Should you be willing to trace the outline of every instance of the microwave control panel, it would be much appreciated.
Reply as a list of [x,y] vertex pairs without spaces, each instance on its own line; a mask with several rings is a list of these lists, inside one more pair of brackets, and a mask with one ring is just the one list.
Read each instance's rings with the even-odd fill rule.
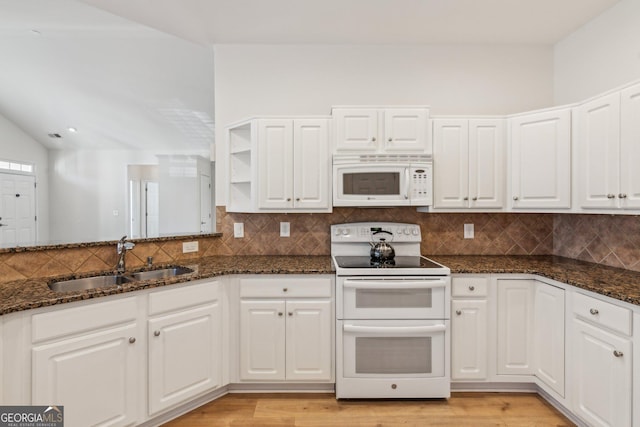
[[431,165],[427,166],[421,167],[411,167],[410,172],[410,190],[411,194],[410,196],[412,205],[419,205],[426,204],[430,205],[432,202],[432,174]]

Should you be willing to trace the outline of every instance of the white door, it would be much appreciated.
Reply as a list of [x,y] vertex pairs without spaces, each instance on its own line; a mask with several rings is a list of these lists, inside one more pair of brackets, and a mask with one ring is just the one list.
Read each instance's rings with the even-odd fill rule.
[[570,109],[562,109],[520,116],[509,119],[511,131],[510,145],[511,155],[511,202],[514,209],[523,208],[569,208],[571,203],[570,196],[571,156],[571,113]]
[[144,211],[144,227],[145,237],[155,237],[159,236],[159,182],[145,181],[144,184],[145,188]]
[[620,197],[620,207],[628,209],[640,209],[640,98],[640,84],[621,91],[621,124],[620,147],[620,188],[618,196]]
[[244,300],[240,304],[240,380],[270,380],[277,381],[285,379],[285,301]]
[[577,319],[573,319],[572,330],[573,340],[572,354],[572,366],[573,412],[591,426],[605,427],[624,427],[631,426],[632,406],[632,349],[630,341],[593,326]]
[[434,157],[434,206],[438,208],[465,208],[469,206],[468,195],[469,159],[468,136],[468,121],[464,119],[434,119],[433,124],[434,141],[433,145]]
[[577,107],[576,141],[578,153],[578,173],[579,197],[581,208],[618,208],[619,180],[620,138],[620,93],[614,93],[588,102]]
[[212,214],[211,191],[211,177],[201,173],[200,178],[200,233],[212,233]]
[[536,287],[534,317],[534,354],[535,376],[564,398],[565,375],[565,290],[541,282],[537,282]]
[[142,198],[141,183],[140,181],[131,179],[129,182],[129,229],[128,235],[132,238],[138,238],[143,237],[142,232],[143,223],[142,216],[143,209],[142,206]]
[[135,340],[137,326],[133,324],[79,337],[34,347],[32,351],[32,405],[63,405],[65,410],[65,426],[128,426],[136,423],[138,407],[138,359],[139,345]]
[[483,379],[487,378],[488,332],[488,312],[486,300],[453,300],[452,304],[451,337],[451,375],[452,379]]
[[151,415],[187,400],[201,393],[219,387],[221,374],[220,307],[217,303],[171,314],[148,321],[149,339],[149,414]]
[[23,175],[0,173],[0,189],[1,193],[0,208],[0,246],[6,247],[32,244],[36,243],[35,183],[35,177],[30,175]]
[[498,333],[497,337],[498,361],[497,371],[498,375],[530,375],[534,374],[533,353],[533,319],[535,280],[521,280],[499,279],[497,284],[498,294]]
[[468,195],[470,199],[470,208],[504,208],[505,178],[505,157],[506,151],[504,133],[504,121],[500,119],[475,119],[469,121],[469,142],[468,146],[469,156],[469,188]]
[[258,130],[258,207],[262,209],[280,209],[293,207],[292,195],[293,191],[292,173],[293,163],[293,139],[292,120],[278,119],[264,119],[259,121]]
[[336,127],[336,152],[376,152],[378,145],[378,111],[374,109],[334,109],[332,113]]
[[286,380],[292,380],[329,381],[332,377],[332,323],[331,300],[318,300],[314,301],[286,301],[287,316],[286,325]]
[[329,174],[331,163],[329,152],[329,132],[327,119],[296,119],[293,123],[293,131],[294,157],[293,161],[294,207],[304,209],[326,209],[330,207],[329,193]]
[[384,112],[384,135],[383,146],[385,152],[396,152],[431,153],[432,151],[430,144],[428,120],[428,110],[424,109],[386,109]]

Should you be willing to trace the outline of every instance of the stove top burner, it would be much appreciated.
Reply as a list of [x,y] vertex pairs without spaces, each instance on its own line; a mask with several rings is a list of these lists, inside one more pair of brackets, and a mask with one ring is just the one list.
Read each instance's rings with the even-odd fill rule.
[[442,268],[442,266],[433,262],[430,260],[420,256],[397,256],[391,260],[379,260],[373,259],[368,256],[336,256],[335,258],[337,266],[341,268],[387,268],[391,269],[416,268],[426,269],[431,268]]

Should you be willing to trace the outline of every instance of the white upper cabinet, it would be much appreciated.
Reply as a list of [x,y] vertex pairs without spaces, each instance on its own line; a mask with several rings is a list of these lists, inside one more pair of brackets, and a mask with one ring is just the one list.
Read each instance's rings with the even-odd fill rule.
[[336,128],[336,136],[335,153],[402,153],[431,154],[432,150],[429,135],[429,126],[428,122],[429,110],[425,107],[399,108],[349,107],[337,107],[332,110]]
[[434,207],[439,208],[504,208],[505,164],[504,119],[459,119],[433,119],[434,169]]
[[587,102],[576,108],[577,117],[576,132],[578,180],[580,206],[584,208],[623,209],[640,209],[640,170],[637,166],[640,161],[640,85],[636,85],[622,91],[609,94]]
[[571,111],[568,107],[520,115],[509,118],[510,132],[510,164],[511,204],[513,209],[536,208],[571,208]]
[[331,205],[330,180],[331,161],[329,148],[330,142],[329,118],[269,118],[251,120],[228,128],[228,137],[230,158],[229,169],[229,198],[226,211],[233,212],[331,212]]

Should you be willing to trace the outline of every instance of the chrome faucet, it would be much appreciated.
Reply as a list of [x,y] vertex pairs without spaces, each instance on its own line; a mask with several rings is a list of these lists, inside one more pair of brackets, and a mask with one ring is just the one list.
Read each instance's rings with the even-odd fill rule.
[[117,246],[118,261],[116,267],[117,273],[121,274],[125,272],[125,256],[127,251],[134,248],[135,244],[131,242],[126,242],[127,235],[125,235],[118,241]]

